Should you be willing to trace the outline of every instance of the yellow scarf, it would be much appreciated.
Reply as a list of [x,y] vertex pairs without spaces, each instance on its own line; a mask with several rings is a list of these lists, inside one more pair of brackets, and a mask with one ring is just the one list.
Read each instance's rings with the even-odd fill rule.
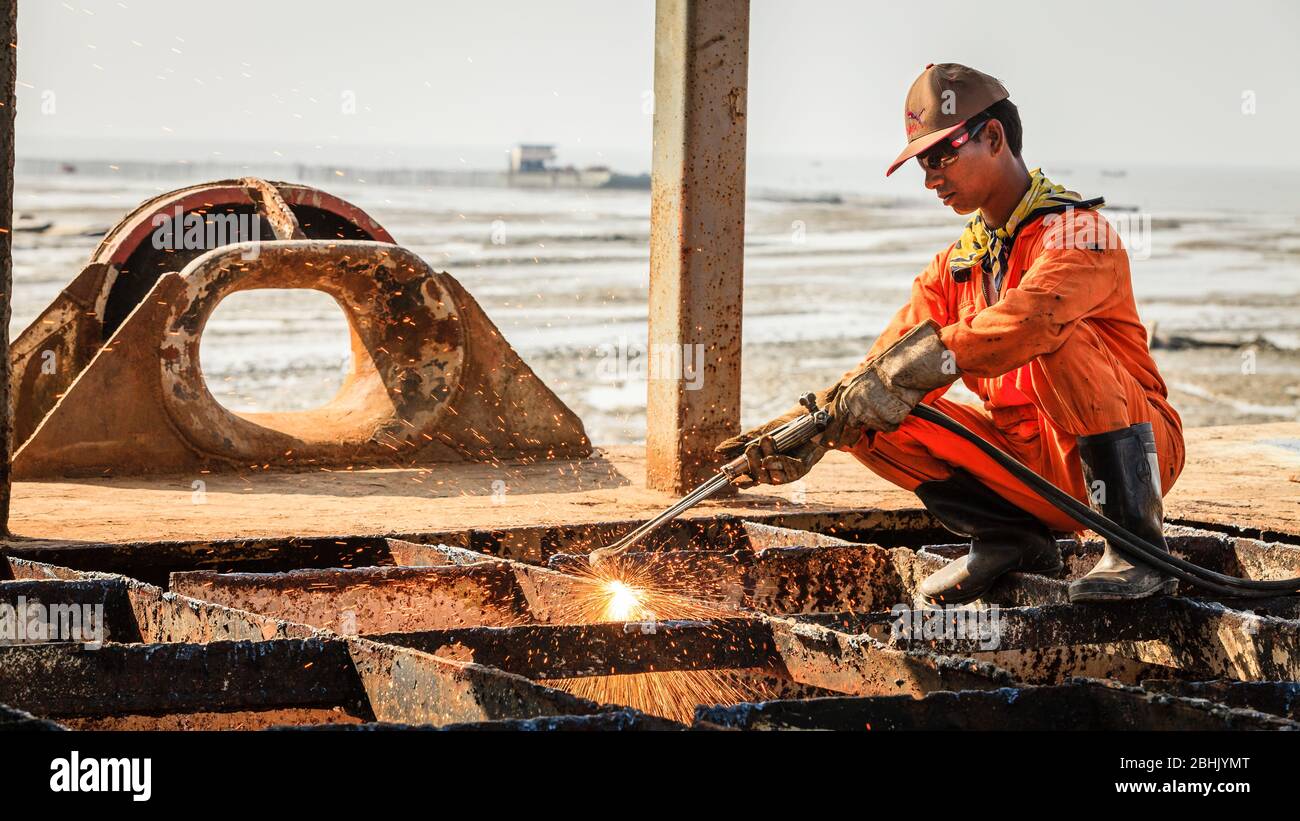
[[980,212],[971,218],[950,256],[950,270],[957,282],[969,279],[969,270],[980,264],[992,275],[995,291],[1000,289],[1007,258],[1019,227],[1034,218],[1048,212],[1059,212],[1071,207],[1094,208],[1104,205],[1102,197],[1086,201],[1078,194],[1048,180],[1039,168],[1030,172],[1031,180],[1030,187],[1004,226],[990,231]]

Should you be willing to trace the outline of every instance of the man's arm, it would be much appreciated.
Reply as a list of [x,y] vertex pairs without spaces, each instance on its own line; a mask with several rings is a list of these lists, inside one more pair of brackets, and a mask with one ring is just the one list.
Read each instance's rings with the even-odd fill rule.
[[[840,387],[860,380],[870,365],[892,348],[923,325],[932,325],[936,330],[954,320],[956,315],[954,284],[948,270],[948,260],[952,246],[935,256],[925,270],[914,279],[910,300],[897,311],[886,328],[877,338],[864,358],[858,365],[843,374],[829,398],[833,400],[838,398]],[[840,429],[840,435],[826,438],[832,448],[843,450],[853,447],[861,435],[872,435],[872,431],[863,429],[856,421]],[[945,393],[957,374],[954,369],[951,378],[922,397],[920,401],[931,401]],[[846,410],[842,404],[836,404],[841,411]]]
[[[929,266],[914,280],[910,301],[900,308],[859,365],[843,374],[840,379],[817,394],[818,406],[828,406],[834,402],[842,384],[861,372],[881,353],[919,325],[932,321],[940,325],[946,324],[956,311],[951,306],[951,281],[947,274],[947,259],[952,247],[934,256]],[[860,430],[850,432],[846,441],[841,441],[844,429],[828,430],[818,441],[809,443],[801,453],[792,457],[784,457],[771,451],[770,441],[766,448],[760,438],[807,411],[797,405],[786,413],[764,424],[723,441],[716,446],[715,452],[725,458],[733,458],[746,449],[751,458],[753,480],[761,483],[774,484],[796,480],[807,473],[828,447],[843,449],[850,447],[861,434]]]
[[919,324],[932,319],[942,328],[955,319],[956,311],[952,305],[951,278],[947,269],[950,248],[936,255],[924,271],[913,281],[911,297],[908,302],[898,310],[885,329],[874,342],[863,362],[869,362]]
[[[1108,223],[1093,212],[1075,213],[1071,219],[1060,219],[1043,234],[1041,251],[1016,288],[1010,288],[1000,301],[965,319],[960,319],[942,329],[940,337],[945,347],[954,354],[958,370],[975,376],[989,378],[1010,372],[1045,354],[1055,351],[1069,338],[1078,321],[1088,316],[1113,295],[1119,278],[1128,276],[1128,255],[1111,235]],[[1085,227],[1093,231],[1086,248],[1067,240]],[[1093,220],[1096,224],[1086,225],[1083,220]]]

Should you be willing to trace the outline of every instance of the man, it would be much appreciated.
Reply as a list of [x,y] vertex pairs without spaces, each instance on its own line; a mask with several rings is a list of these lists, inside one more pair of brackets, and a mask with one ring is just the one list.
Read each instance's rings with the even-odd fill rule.
[[[1063,568],[1052,531],[1080,531],[1081,525],[1048,504],[965,440],[908,414],[921,401],[932,404],[1131,532],[1163,547],[1161,497],[1175,482],[1185,461],[1180,418],[1170,405],[1135,306],[1126,251],[1097,209],[1103,205],[1055,185],[1021,159],[1022,122],[1004,86],[995,78],[959,64],[929,65],[906,95],[905,121],[908,143],[886,175],[914,157],[923,168],[926,186],[958,214],[973,214],[959,240],[936,255],[914,282],[911,295],[860,365],[818,396],[831,410],[831,424],[821,437],[793,454],[776,454],[768,433],[800,409],[718,445],[720,454],[749,456],[751,482],[779,484],[800,479],[830,447],[849,451],[867,467],[897,485],[912,490],[945,527],[972,540],[970,552],[924,580],[918,592],[931,603],[962,603],[977,599],[1006,571],[1057,573]],[[1068,587],[1071,601],[1128,600],[1173,592],[1177,580],[1146,564],[1132,562],[1108,544],[1096,567]],[[982,406],[963,405],[940,397],[958,377],[982,400]]]

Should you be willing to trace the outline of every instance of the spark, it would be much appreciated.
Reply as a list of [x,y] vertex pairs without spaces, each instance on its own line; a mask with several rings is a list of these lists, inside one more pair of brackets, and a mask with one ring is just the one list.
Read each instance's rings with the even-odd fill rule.
[[704,670],[687,670],[625,675],[616,675],[547,681],[543,683],[598,703],[622,705],[648,713],[688,724],[692,723],[697,706],[732,704],[772,698],[772,691],[765,685],[744,679],[732,671]]
[[637,619],[643,609],[640,591],[630,587],[621,581],[612,579],[603,586],[608,598],[608,603],[605,609],[608,621],[629,621]]
[[[701,596],[698,581],[680,576],[671,565],[662,562],[653,554],[634,565],[622,563],[615,567],[572,569],[576,589],[552,620],[557,623],[633,622],[650,623],[667,620],[707,620],[736,616],[739,608],[726,602]],[[548,680],[544,683],[598,703],[621,705],[688,724],[693,720],[696,706],[729,704],[773,698],[771,686],[749,672],[717,670],[674,670],[668,671]],[[630,639],[640,631],[628,631]]]

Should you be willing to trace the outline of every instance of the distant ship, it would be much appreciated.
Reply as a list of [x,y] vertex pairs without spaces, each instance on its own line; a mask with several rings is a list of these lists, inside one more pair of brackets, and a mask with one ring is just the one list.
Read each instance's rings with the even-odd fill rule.
[[510,187],[527,188],[608,188],[649,190],[651,177],[647,174],[628,175],[615,172],[606,166],[592,166],[581,169],[572,166],[556,167],[548,164],[557,157],[554,144],[520,144],[511,149],[505,183]]
[[51,221],[39,219],[35,215],[28,213],[19,213],[14,218],[12,227],[14,232],[43,233],[53,226]]

